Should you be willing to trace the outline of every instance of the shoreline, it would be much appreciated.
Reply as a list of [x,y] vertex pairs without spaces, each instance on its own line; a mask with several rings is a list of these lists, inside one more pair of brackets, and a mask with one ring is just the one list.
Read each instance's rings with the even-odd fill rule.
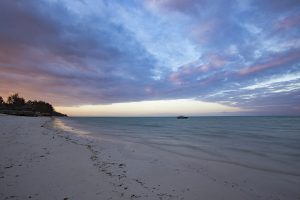
[[10,116],[0,116],[2,126],[1,131],[1,150],[0,157],[1,161],[0,170],[0,198],[3,199],[56,199],[60,200],[83,199],[96,199],[103,198],[107,199],[111,197],[115,199],[119,196],[110,192],[111,185],[107,177],[99,173],[90,160],[90,152],[86,146],[77,144],[61,136],[55,131],[45,127],[51,122],[51,118],[44,117],[34,118]]
[[[143,144],[130,141],[115,140],[104,135],[96,138],[90,133],[65,124],[61,119],[44,117],[36,118],[9,116],[0,116],[0,123],[5,125],[0,129],[1,143],[0,188],[0,197],[4,199],[68,199],[171,199],[253,199],[296,199],[300,196],[296,186],[300,184],[299,177],[295,177],[248,169],[238,166],[206,160],[192,159]],[[287,177],[290,184],[284,182]]]

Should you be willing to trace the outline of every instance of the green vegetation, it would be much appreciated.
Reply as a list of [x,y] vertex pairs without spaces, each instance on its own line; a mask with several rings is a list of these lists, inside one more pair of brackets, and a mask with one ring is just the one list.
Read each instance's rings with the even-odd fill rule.
[[16,93],[8,97],[6,103],[0,95],[0,113],[5,114],[13,115],[26,116],[66,116],[66,115],[55,111],[52,105],[46,102],[42,101],[38,101],[34,100],[34,101],[30,100],[26,102],[26,100],[22,97],[18,97],[20,96]]

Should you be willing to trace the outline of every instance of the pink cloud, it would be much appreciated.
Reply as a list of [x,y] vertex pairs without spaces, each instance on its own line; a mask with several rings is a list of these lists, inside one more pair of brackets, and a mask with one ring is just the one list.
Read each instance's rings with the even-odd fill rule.
[[205,43],[210,42],[213,38],[213,36],[217,27],[218,23],[216,20],[208,20],[210,21],[203,22],[193,26],[191,29],[191,35],[194,40],[199,43]]
[[185,82],[196,80],[200,74],[210,71],[218,69],[224,66],[227,62],[223,57],[217,54],[210,54],[202,57],[202,64],[197,64],[197,62],[191,63],[187,65],[185,65],[181,67],[175,72],[171,73],[169,77],[169,79],[173,84],[180,85]]
[[185,82],[188,81],[190,81],[201,72],[205,71],[206,69],[205,65],[196,66],[196,67],[186,65],[181,67],[175,72],[171,73],[170,77],[169,75],[169,79],[173,84],[178,85],[180,85]]
[[279,30],[292,28],[298,26],[298,25],[300,22],[300,15],[295,15],[293,16],[289,16],[281,20],[279,20],[276,24],[277,29],[279,29]]
[[269,68],[277,67],[282,65],[287,64],[296,60],[300,58],[300,52],[296,51],[298,52],[293,52],[284,56],[279,57],[272,59],[267,62],[260,64],[254,65],[243,69],[239,71],[239,74],[242,75],[247,75],[261,71],[262,71]]
[[172,73],[169,77],[169,79],[172,83],[176,85],[180,85],[182,83],[181,76],[178,72],[174,72],[176,73]]
[[227,62],[223,57],[217,54],[211,54],[207,56],[207,58],[210,64],[213,68],[216,68],[223,67]]

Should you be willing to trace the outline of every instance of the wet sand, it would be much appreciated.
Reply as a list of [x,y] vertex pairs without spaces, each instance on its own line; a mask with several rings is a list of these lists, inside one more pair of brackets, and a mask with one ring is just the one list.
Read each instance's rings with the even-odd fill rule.
[[151,144],[120,140],[105,136],[96,138],[83,130],[65,126],[62,120],[41,117],[37,118],[9,116],[0,116],[0,199],[56,199],[60,200],[87,199],[189,199],[209,199],[213,200],[222,199],[300,199],[299,187],[300,183],[299,176],[284,174],[241,166],[230,163],[216,161],[212,159],[203,159],[186,157],[182,149],[182,154],[174,153],[171,147],[168,151],[159,149]]

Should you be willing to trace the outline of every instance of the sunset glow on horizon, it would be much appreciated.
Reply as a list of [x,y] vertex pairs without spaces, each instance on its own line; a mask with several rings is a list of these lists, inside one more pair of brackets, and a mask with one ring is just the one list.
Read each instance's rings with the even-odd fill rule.
[[86,105],[74,107],[57,107],[56,109],[60,112],[66,113],[71,116],[106,116],[113,117],[120,116],[124,117],[135,116],[174,116],[181,115],[196,116],[219,115],[229,115],[243,111],[242,109],[223,105],[216,103],[212,103],[197,101],[190,99],[180,99],[178,100],[170,100],[148,101],[135,102],[123,103],[118,103],[106,105]]

